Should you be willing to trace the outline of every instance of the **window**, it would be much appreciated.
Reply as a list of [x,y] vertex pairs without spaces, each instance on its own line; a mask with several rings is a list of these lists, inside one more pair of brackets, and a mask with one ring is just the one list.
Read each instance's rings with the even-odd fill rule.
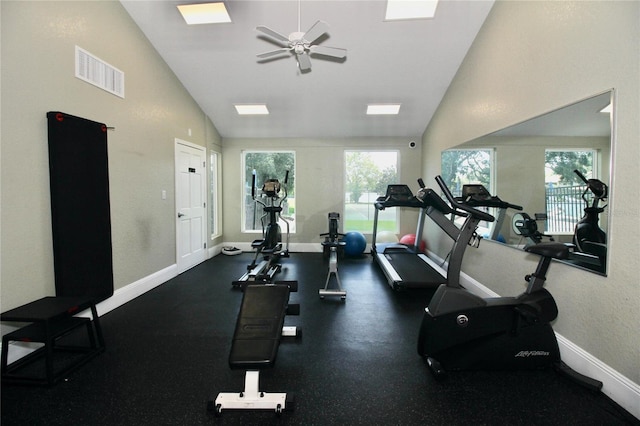
[[[490,193],[494,195],[493,169],[494,149],[456,149],[443,151],[441,155],[441,176],[448,187],[454,196],[458,197],[462,195],[462,189],[464,184],[482,184]],[[478,234],[485,236],[490,235],[495,222],[490,223],[483,221],[478,224]],[[495,208],[480,208],[496,217],[498,213]],[[456,217],[456,223],[461,224],[465,219],[461,217]]]
[[211,151],[210,156],[210,192],[209,209],[211,240],[220,235],[218,215],[218,185],[220,181],[218,173],[219,167],[218,168],[219,155],[217,152]]
[[[373,204],[377,197],[385,194],[388,185],[398,183],[398,151],[345,151],[345,185],[344,230],[369,233],[373,231],[374,208]],[[388,209],[379,212],[378,225],[378,231],[390,231],[395,233],[399,232],[397,216],[399,209]]]
[[[267,199],[262,196],[261,190],[263,183],[269,179],[278,179],[281,185],[280,197],[285,195],[284,181],[288,170],[287,188],[287,200],[281,205],[282,209],[281,216],[286,218],[289,223],[289,233],[294,233],[296,228],[295,215],[295,153],[291,151],[243,151],[242,156],[243,183],[244,193],[242,211],[242,232],[262,232],[263,226],[268,225],[261,220],[263,215],[262,206],[254,201],[252,197],[252,181],[254,172],[256,177],[255,184],[255,197],[268,204]],[[282,218],[279,222],[284,235],[287,228]]]
[[575,174],[574,170],[579,170],[587,179],[598,176],[596,165],[597,161],[597,151],[589,149],[568,149],[564,150],[545,150],[545,199],[547,219],[545,233],[559,235],[573,235],[575,225],[583,215],[585,203],[581,197],[585,187],[584,182]]

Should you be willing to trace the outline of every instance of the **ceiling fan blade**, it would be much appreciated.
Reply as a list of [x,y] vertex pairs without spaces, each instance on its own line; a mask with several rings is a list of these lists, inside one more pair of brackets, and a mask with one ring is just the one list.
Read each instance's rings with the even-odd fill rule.
[[346,49],[332,47],[316,45],[312,45],[309,50],[311,54],[315,54],[327,56],[342,59],[346,57],[347,51]]
[[311,69],[311,62],[309,57],[307,53],[302,53],[296,55],[299,67],[301,72],[308,71]]
[[305,33],[303,37],[305,41],[311,43],[316,40],[324,34],[329,31],[329,26],[326,22],[319,20]]
[[288,37],[285,36],[281,34],[276,31],[269,28],[265,26],[259,26],[255,29],[279,41],[288,43],[289,41]]
[[260,58],[265,58],[278,55],[281,54],[290,52],[291,48],[281,48],[283,49],[279,49],[272,51],[265,52],[255,55]]

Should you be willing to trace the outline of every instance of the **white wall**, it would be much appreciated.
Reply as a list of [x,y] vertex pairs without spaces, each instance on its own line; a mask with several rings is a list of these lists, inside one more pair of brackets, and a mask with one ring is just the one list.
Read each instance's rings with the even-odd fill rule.
[[[116,128],[108,133],[108,144],[115,289],[121,288],[175,264],[174,139],[178,138],[220,150],[220,139],[214,127],[117,1],[37,2],[1,1],[2,80],[1,177],[1,311],[41,298],[55,294],[53,268],[50,209],[46,112],[59,111],[105,123]],[[125,72],[125,100],[74,78],[74,50],[77,45]],[[162,201],[161,192],[167,190],[167,199]]]
[[[423,164],[425,181],[431,182],[440,171],[440,151],[612,88],[616,90],[613,159],[613,176],[609,209],[610,231],[608,276],[604,277],[559,264],[552,265],[547,286],[557,300],[560,314],[553,327],[563,336],[636,383],[640,383],[640,336],[637,325],[640,321],[640,290],[637,261],[640,250],[640,227],[637,220],[640,207],[639,179],[640,147],[638,140],[640,132],[640,54],[640,2],[611,1],[603,2],[535,1],[514,2],[498,0],[491,12],[423,137]],[[523,274],[532,272],[536,259],[520,251],[488,242],[477,249],[469,249],[463,266],[466,272],[499,294],[513,295],[523,291]],[[443,257],[448,247],[434,226],[428,229],[431,247]]]

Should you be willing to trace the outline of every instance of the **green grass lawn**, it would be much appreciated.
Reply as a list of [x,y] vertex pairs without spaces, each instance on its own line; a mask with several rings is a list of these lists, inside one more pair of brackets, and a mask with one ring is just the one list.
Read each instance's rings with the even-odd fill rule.
[[[364,233],[373,233],[373,222],[369,220],[347,220],[344,224],[343,229],[347,232],[354,231],[358,231]],[[396,232],[396,225],[394,221],[383,221],[379,220],[377,232],[387,231]]]

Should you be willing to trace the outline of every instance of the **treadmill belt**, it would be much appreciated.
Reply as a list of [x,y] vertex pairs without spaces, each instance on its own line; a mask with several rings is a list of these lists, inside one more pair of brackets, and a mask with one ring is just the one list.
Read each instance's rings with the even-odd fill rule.
[[413,253],[396,253],[384,254],[396,271],[403,280],[397,284],[405,287],[434,286],[445,283],[446,279],[437,271]]

